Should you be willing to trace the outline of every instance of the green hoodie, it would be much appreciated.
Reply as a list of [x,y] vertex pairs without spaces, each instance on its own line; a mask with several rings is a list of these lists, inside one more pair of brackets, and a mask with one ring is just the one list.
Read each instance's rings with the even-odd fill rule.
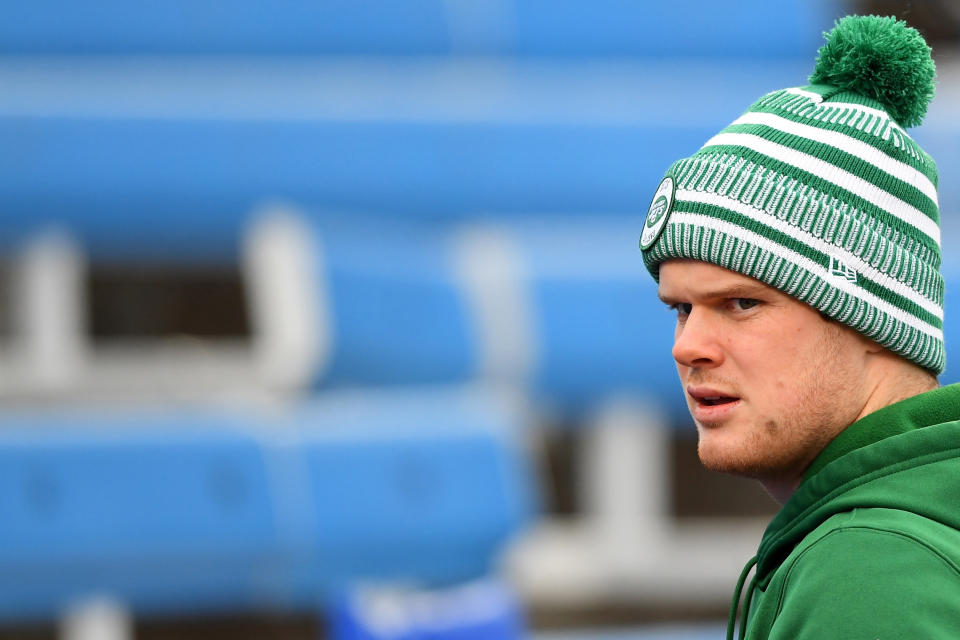
[[951,385],[890,405],[852,424],[821,452],[804,477],[802,484],[766,529],[756,558],[745,568],[734,598],[727,638],[733,638],[734,618],[745,576],[756,562],[756,572],[744,598],[747,640],[861,639],[866,640],[960,638],[960,385]]

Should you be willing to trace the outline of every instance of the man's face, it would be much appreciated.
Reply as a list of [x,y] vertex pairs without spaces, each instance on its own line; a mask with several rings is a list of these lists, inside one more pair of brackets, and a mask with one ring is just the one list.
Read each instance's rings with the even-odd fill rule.
[[659,297],[678,312],[673,354],[689,408],[698,428],[700,459],[707,468],[773,481],[791,481],[800,478],[813,459],[839,432],[857,419],[867,398],[865,357],[872,343],[846,327],[825,319],[810,307],[754,279],[708,263],[685,260],[669,260],[660,267]]

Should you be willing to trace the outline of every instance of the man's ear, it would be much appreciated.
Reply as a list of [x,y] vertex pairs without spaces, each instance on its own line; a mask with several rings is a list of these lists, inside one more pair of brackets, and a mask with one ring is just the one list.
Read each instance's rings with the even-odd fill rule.
[[852,333],[863,347],[866,353],[874,354],[882,352],[887,349],[873,340],[867,337],[848,326],[829,316],[817,308],[817,312],[823,320],[834,326],[839,330]]
[[870,355],[875,355],[889,352],[889,350],[875,341],[854,330],[851,328],[847,327],[847,329],[855,334],[865,354]]
[[858,332],[855,332],[865,346],[867,353],[873,354],[883,352],[889,350],[883,346],[871,339]]

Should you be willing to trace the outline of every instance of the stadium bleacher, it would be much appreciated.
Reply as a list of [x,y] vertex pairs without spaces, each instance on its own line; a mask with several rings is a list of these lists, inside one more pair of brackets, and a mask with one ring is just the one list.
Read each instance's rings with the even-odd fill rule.
[[519,416],[505,399],[473,392],[336,393],[283,411],[241,412],[237,410],[174,411],[167,409],[5,412],[0,463],[0,619],[10,622],[55,616],[86,596],[108,593],[141,614],[206,613],[239,610],[312,610],[363,580],[445,585],[486,576],[497,563],[497,549],[531,518],[536,498],[523,454]]

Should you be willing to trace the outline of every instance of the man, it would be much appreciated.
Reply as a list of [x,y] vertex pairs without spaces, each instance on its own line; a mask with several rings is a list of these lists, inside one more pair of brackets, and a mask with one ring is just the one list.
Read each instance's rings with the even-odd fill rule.
[[727,637],[732,637],[741,589],[751,566],[757,567],[743,600],[740,633],[748,638],[958,638],[960,628],[960,387],[938,388],[937,375],[943,371],[943,289],[935,163],[903,130],[920,123],[933,92],[934,70],[929,48],[917,32],[895,18],[845,17],[828,36],[808,86],[770,92],[691,157],[675,162],[656,191],[645,221],[640,243],[646,267],[659,282],[659,297],[678,313],[673,354],[699,438],[699,457],[708,468],[757,478],[784,505],[765,533],[756,558],[747,565],[735,595]]

